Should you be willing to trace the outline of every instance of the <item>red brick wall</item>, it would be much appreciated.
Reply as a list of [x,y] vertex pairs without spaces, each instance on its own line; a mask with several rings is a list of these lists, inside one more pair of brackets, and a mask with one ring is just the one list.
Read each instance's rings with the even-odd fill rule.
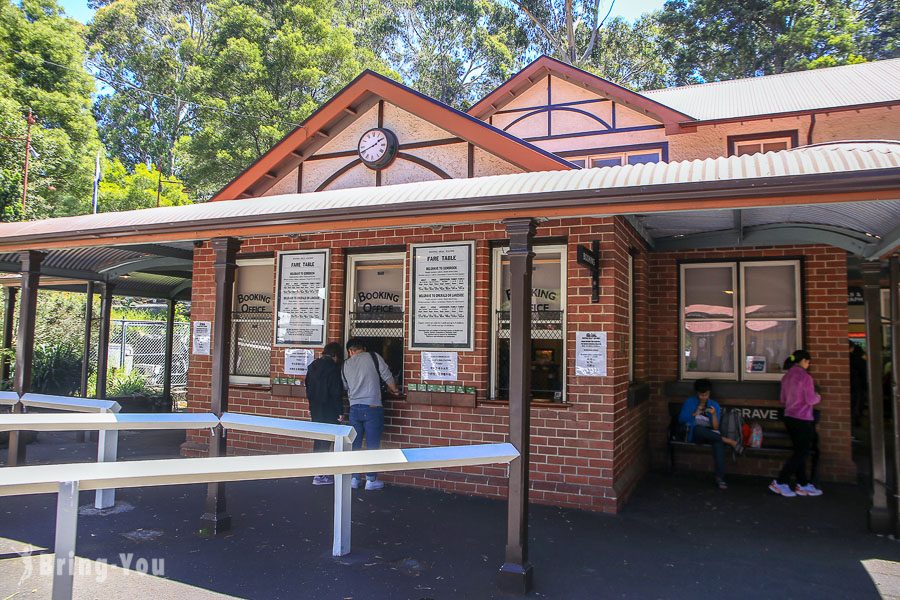
[[[537,502],[615,513],[645,467],[646,407],[626,408],[627,364],[623,349],[627,337],[625,297],[620,284],[624,276],[624,256],[634,234],[620,231],[623,222],[610,219],[565,219],[540,223],[537,238],[567,238],[567,385],[565,405],[535,405],[532,410],[532,498]],[[476,241],[475,351],[459,353],[460,383],[477,387],[479,403],[475,408],[416,405],[400,400],[387,401],[384,447],[393,447],[502,442],[508,439],[508,410],[505,402],[488,401],[491,336],[491,242],[505,240],[505,227],[497,222],[440,228],[408,228],[309,235],[249,238],[242,242],[241,253],[327,248],[332,250],[330,288],[329,339],[343,339],[346,254],[355,250],[423,243],[471,240]],[[506,493],[506,469],[500,466],[385,474],[385,479],[397,483],[424,486],[458,492],[504,497]],[[266,388],[231,387],[228,410],[244,413],[309,418],[305,400],[272,396]],[[575,331],[609,331],[609,376],[602,378],[574,377]],[[213,320],[214,300],[213,256],[208,243],[196,249],[192,320]],[[236,453],[308,451],[310,443],[238,432],[229,435],[229,450]],[[192,411],[209,409],[210,357],[192,357],[188,380],[188,400]],[[576,247],[596,239],[602,242],[601,302],[591,304],[591,279],[586,269],[576,264]],[[418,382],[420,353],[405,350],[405,381]],[[283,365],[283,349],[273,350],[272,376],[280,376]],[[185,447],[185,453],[197,452],[207,437],[195,433]],[[619,490],[614,479],[621,474],[629,479]],[[622,454],[624,467],[616,469],[616,453]]]
[[[650,442],[654,463],[661,466],[665,462],[666,432],[669,420],[667,402],[684,400],[664,397],[664,382],[678,379],[679,318],[678,277],[678,261],[804,257],[801,266],[805,280],[804,301],[804,345],[813,357],[811,373],[821,389],[821,421],[818,426],[821,452],[820,477],[825,480],[850,481],[855,479],[856,471],[851,459],[849,380],[849,367],[847,351],[847,284],[846,251],[826,246],[793,246],[706,250],[649,254],[649,336],[651,369]],[[780,461],[742,459],[727,466],[730,472],[775,476],[780,468]],[[711,459],[701,456],[694,458],[685,458],[686,463],[711,471]],[[776,397],[769,401],[740,401],[745,405],[780,406]],[[729,398],[716,398],[727,405]]]

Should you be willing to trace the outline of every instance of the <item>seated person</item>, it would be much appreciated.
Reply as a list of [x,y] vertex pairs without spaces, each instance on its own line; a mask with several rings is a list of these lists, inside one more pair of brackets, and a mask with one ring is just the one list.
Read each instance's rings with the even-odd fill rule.
[[687,435],[685,441],[700,444],[707,443],[711,445],[713,454],[716,485],[723,490],[727,489],[727,485],[724,479],[725,470],[724,445],[730,446],[738,452],[739,446],[738,441],[722,436],[719,430],[721,411],[719,404],[710,398],[711,392],[711,382],[707,379],[698,379],[694,385],[695,394],[687,399],[682,406],[678,419],[679,423],[687,426]]

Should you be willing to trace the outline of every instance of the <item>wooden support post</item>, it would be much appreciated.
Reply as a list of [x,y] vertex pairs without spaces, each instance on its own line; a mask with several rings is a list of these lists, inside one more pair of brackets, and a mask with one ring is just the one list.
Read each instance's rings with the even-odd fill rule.
[[[16,349],[16,358],[14,380],[14,390],[18,393],[20,398],[31,389],[37,299],[40,275],[40,266],[45,254],[37,251],[25,251],[20,254],[21,272],[21,291],[19,321]],[[7,466],[16,466],[24,462],[26,455],[26,443],[29,433],[16,431],[10,433],[9,437]],[[20,401],[13,408],[14,413],[25,412]]]
[[168,404],[170,410],[174,410],[171,392],[171,383],[173,356],[174,332],[176,300],[170,298],[167,302],[167,315],[164,352],[163,377],[163,397]]
[[532,243],[536,230],[536,222],[529,217],[504,220],[510,242],[508,254],[510,265],[510,343],[509,366],[509,440],[521,455],[512,461],[509,468],[508,511],[508,530],[504,564],[500,569],[500,587],[506,591],[523,594],[532,588],[533,568],[528,558],[528,510],[530,458],[531,342],[531,303],[533,254]]
[[900,488],[900,420],[898,416],[900,412],[900,255],[895,254],[890,259],[890,298],[892,361],[892,389],[894,441],[894,480],[895,484],[894,515],[894,528],[895,536],[900,536],[900,501],[896,490]]
[[[101,292],[101,300],[99,330],[98,356],[97,365],[96,390],[95,396],[99,399],[106,399],[108,372],[108,359],[109,353],[111,308],[113,300],[114,284],[108,282],[103,285]],[[120,353],[124,353],[125,349],[120,347]]]
[[876,533],[890,533],[892,519],[887,503],[888,495],[886,479],[886,454],[884,434],[884,401],[882,385],[882,331],[880,286],[881,264],[878,260],[863,262],[861,266],[864,285],[865,319],[868,354],[868,378],[872,481],[871,504],[868,515],[869,529]]
[[[94,282],[88,282],[86,286],[85,319],[83,351],[82,364],[80,387],[80,393],[82,398],[87,398],[89,376],[90,374],[90,364],[93,309]],[[76,442],[85,442],[85,431],[80,431],[76,433]]]
[[[0,345],[4,351],[11,351],[13,339],[13,330],[16,302],[18,289],[13,287],[4,287],[4,315],[2,337],[2,345]],[[10,381],[10,363],[5,353],[0,355],[0,381]]]
[[[240,242],[235,238],[215,238],[211,243],[215,256],[214,268],[216,285],[216,296],[212,337],[211,410],[218,418],[228,410],[229,371],[234,286],[236,267],[236,255]],[[208,484],[205,511],[201,518],[201,533],[205,535],[214,535],[230,529],[231,518],[226,511],[225,485],[222,481]],[[208,457],[226,456],[227,448],[226,431],[219,424],[213,430],[210,440]]]

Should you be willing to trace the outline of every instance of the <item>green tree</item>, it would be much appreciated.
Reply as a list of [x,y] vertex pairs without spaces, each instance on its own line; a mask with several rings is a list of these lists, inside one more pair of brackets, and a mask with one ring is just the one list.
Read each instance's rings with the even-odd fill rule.
[[663,32],[661,50],[672,58],[674,78],[679,83],[734,79],[865,61],[856,42],[862,27],[858,12],[848,0],[749,0],[738,2],[722,0],[668,0],[660,16]]
[[671,83],[671,65],[660,48],[661,29],[658,20],[658,13],[647,13],[632,24],[620,17],[608,21],[598,33],[596,43],[591,54],[584,62],[581,67],[609,80],[634,90],[659,89]]
[[114,159],[105,172],[99,186],[99,212],[111,212],[156,207],[158,202],[160,206],[171,206],[189,204],[190,200],[181,182],[165,177],[157,168],[149,168],[144,164],[134,165],[133,172],[129,172],[120,160]]
[[512,6],[521,14],[520,25],[528,34],[532,48],[572,65],[582,67],[597,50],[600,33],[611,13],[615,0],[604,1],[600,0],[505,0],[504,4]]
[[520,57],[525,53],[528,41],[524,31],[517,25],[515,10],[488,0],[398,0],[390,4],[395,26],[394,34],[382,48],[381,57],[400,73],[407,84],[424,93],[454,107],[465,109],[508,78],[519,64]]
[[0,6],[0,134],[5,138],[24,138],[26,134],[26,114],[31,107],[37,122],[31,129],[34,153],[31,159],[26,212],[20,210],[23,182],[24,140],[0,139],[0,220],[61,216],[86,212],[89,205],[95,155],[101,148],[91,110],[91,96],[95,82],[82,66],[85,48],[82,24],[66,17],[54,0],[24,0],[17,6],[6,0]]
[[865,56],[870,59],[888,59],[900,57],[900,5],[894,0],[860,0],[858,8],[864,24],[862,44]]
[[100,7],[91,23],[89,36],[91,64],[97,71],[109,90],[98,99],[95,109],[100,125],[102,138],[112,154],[123,159],[128,164],[159,164],[167,175],[175,174],[175,147],[179,139],[191,133],[198,109],[187,100],[197,94],[196,83],[200,77],[198,62],[207,50],[211,16],[208,3],[203,0],[115,0]]
[[184,136],[177,145],[180,170],[187,184],[202,197],[212,193],[267,151],[270,147],[365,69],[388,70],[370,51],[358,46],[352,30],[334,23],[341,21],[332,0],[289,0],[268,4],[231,0],[217,0],[210,8],[213,26],[208,49],[196,70],[197,101],[201,104],[190,137]]

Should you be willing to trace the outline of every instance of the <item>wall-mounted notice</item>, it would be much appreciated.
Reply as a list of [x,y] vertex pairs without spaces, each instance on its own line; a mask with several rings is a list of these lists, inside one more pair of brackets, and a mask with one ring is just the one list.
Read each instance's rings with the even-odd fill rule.
[[312,250],[305,251],[279,252],[278,257],[276,305],[275,346],[324,346],[327,315],[329,250]]
[[211,321],[195,321],[193,324],[192,351],[193,355],[210,355],[211,351]]
[[456,381],[458,378],[458,352],[434,352],[426,351],[421,353],[421,379],[424,381]]
[[473,276],[474,242],[460,242],[456,243],[412,246],[412,285],[411,296],[412,306],[410,322],[411,338],[411,349],[452,349],[473,350],[474,326]]
[[284,373],[290,375],[299,375],[306,376],[309,364],[314,361],[314,352],[310,349],[292,349],[290,348],[285,350],[284,357]]
[[575,376],[607,376],[607,332],[576,332],[576,357]]

